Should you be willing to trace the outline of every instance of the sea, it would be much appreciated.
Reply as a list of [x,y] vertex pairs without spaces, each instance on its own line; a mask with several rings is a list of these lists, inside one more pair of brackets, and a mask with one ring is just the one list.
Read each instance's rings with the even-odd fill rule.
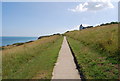
[[4,36],[6,37],[2,36],[4,37],[0,37],[0,46],[4,46],[11,45],[15,43],[22,43],[30,41],[33,41],[38,39],[38,37],[8,37]]

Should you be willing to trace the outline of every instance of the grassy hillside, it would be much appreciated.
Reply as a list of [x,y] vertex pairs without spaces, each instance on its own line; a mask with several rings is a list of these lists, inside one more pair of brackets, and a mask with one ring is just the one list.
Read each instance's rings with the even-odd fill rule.
[[65,33],[65,34],[67,37],[71,47],[73,51],[74,52],[79,64],[82,68],[82,70],[84,74],[87,79],[117,79],[118,77],[118,61],[119,57],[118,50],[118,24],[114,24],[110,25],[103,26],[87,29],[86,29],[78,31],[73,31]]
[[58,53],[60,49],[63,38],[62,36],[58,35],[53,35],[55,36],[45,37],[34,42],[28,43],[18,46],[7,49],[4,49],[2,54],[3,63],[2,68],[3,66],[3,79],[50,79],[51,77],[53,68],[55,63],[57,59]]

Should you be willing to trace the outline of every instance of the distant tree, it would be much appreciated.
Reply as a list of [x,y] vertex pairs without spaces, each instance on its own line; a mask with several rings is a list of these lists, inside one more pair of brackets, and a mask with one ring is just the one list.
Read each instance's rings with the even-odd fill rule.
[[49,35],[47,36],[42,36],[38,37],[38,39],[42,39],[43,38],[51,36]]
[[103,24],[105,23],[101,24],[99,25],[102,26],[113,24],[119,24],[120,22],[109,22],[111,23],[107,23]]
[[94,26],[89,26],[86,28],[92,28]]
[[58,34],[52,34],[55,35],[60,35],[60,33],[56,33]]
[[100,24],[100,26],[104,26],[106,24]]
[[112,22],[109,24],[119,24],[119,22]]
[[68,33],[70,31],[65,32]]

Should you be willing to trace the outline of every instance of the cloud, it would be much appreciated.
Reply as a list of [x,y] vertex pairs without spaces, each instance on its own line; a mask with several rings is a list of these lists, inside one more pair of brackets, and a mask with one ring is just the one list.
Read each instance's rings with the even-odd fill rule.
[[88,24],[82,24],[82,26],[87,27],[88,26],[92,26]]
[[66,30],[67,31],[79,30],[79,26],[81,25],[77,25],[77,26],[72,27]]
[[[71,27],[70,29],[66,30],[67,31],[79,30],[80,25],[76,25],[78,26]],[[81,24],[85,27],[89,26],[93,26],[92,25],[86,24]]]
[[111,0],[91,0],[82,4],[77,5],[74,9],[67,9],[70,11],[75,12],[79,12],[92,11],[97,11],[109,8],[114,8],[113,3],[112,5]]

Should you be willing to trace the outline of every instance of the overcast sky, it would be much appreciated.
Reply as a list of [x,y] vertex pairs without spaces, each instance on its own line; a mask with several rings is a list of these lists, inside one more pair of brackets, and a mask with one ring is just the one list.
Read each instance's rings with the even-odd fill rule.
[[86,2],[4,2],[3,1],[2,6],[3,28],[3,36],[38,36],[51,34],[56,33],[63,33],[68,30],[71,30],[78,29],[78,25],[82,24],[89,25],[95,25],[108,22],[117,21],[118,21],[118,2],[112,2],[108,0],[97,0],[101,2],[96,2],[96,0],[90,0],[92,1],[88,2],[90,1]]

